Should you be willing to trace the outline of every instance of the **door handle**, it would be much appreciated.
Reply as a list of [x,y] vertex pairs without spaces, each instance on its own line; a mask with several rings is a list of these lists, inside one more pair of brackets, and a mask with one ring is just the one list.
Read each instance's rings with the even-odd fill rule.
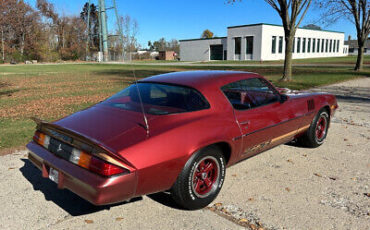
[[250,123],[249,119],[248,121],[239,122],[240,125],[244,126],[248,126]]

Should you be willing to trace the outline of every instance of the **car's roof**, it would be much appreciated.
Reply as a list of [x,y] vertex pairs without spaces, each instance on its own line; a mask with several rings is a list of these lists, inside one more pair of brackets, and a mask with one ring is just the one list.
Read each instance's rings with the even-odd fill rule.
[[150,77],[140,80],[140,82],[156,82],[173,84],[189,86],[193,88],[200,89],[204,87],[220,87],[224,85],[238,80],[256,77],[260,77],[257,74],[248,72],[236,71],[187,71],[183,72],[176,72],[158,75]]

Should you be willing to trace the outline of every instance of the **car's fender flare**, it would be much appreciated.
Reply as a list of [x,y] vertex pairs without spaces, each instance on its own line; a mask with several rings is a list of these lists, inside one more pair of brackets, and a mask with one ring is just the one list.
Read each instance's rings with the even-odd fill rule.
[[[203,143],[193,150],[189,151],[188,156],[186,162],[188,162],[191,158],[192,157],[201,150],[210,146],[216,146],[220,148],[223,153],[225,157],[226,162],[228,163],[232,157],[234,152],[235,147],[229,141],[222,139],[220,139],[215,141],[215,140]],[[184,167],[186,164],[185,162]]]

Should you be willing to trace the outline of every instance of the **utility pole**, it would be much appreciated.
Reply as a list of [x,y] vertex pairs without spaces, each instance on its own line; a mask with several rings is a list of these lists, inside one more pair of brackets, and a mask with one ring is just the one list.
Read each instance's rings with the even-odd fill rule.
[[86,50],[86,61],[88,61],[89,51],[90,35],[90,15],[91,7],[90,0],[88,2],[88,10],[87,25],[87,35]]
[[[99,62],[102,61],[106,62],[110,60],[108,42],[108,37],[119,36],[122,47],[122,60],[124,60],[124,38],[123,34],[121,21],[119,16],[115,0],[113,0],[113,7],[106,7],[105,0],[98,0],[98,22],[99,20],[98,26],[99,34],[97,35],[99,39],[99,49],[98,58]],[[115,11],[119,35],[108,35],[107,15],[107,11],[112,9],[116,10]],[[89,8],[88,8],[87,31],[88,34],[86,44],[86,59],[87,59],[90,47],[90,40],[92,36],[90,29],[91,0],[89,0],[88,3]],[[115,59],[115,53],[114,55],[114,61]]]
[[99,24],[99,28],[98,26],[99,32],[99,36],[98,34],[99,38],[99,62],[101,62],[102,61],[101,56],[101,55],[103,52],[102,37],[102,33],[101,18],[101,10],[99,6],[98,7],[98,12],[99,18],[98,16]]
[[120,19],[116,5],[116,1],[114,0],[113,1],[113,8],[115,9],[115,13],[117,22],[118,29],[119,31],[119,35],[122,47],[122,60],[124,60],[124,45],[123,36],[121,20]]
[[103,57],[104,61],[108,61],[108,53],[108,37],[107,22],[106,13],[105,0],[99,0],[99,9],[101,21],[102,38],[103,48]]

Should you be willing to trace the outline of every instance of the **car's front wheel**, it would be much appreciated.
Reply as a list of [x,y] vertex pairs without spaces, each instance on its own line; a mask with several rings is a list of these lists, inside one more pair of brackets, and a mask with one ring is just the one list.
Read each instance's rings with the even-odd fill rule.
[[329,115],[326,109],[321,109],[315,117],[306,133],[301,137],[300,137],[298,141],[302,144],[307,147],[311,147],[312,148],[320,146],[324,141],[327,135],[330,120]]
[[203,208],[205,207],[215,199],[222,187],[225,177],[226,166],[225,159],[220,149],[215,146],[211,146],[203,149],[194,154],[188,161],[176,181],[171,190],[171,194],[176,203],[182,207],[191,210]]

